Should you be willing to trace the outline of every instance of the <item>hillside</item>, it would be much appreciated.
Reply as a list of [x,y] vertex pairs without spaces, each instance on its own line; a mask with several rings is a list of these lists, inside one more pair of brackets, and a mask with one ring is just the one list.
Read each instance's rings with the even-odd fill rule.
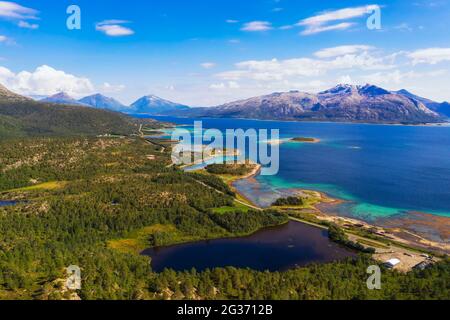
[[178,112],[177,115],[203,117],[218,117],[249,118],[269,120],[327,121],[346,122],[391,123],[432,123],[442,121],[442,117],[428,108],[420,101],[371,85],[359,86],[339,85],[331,89],[315,94],[294,91],[282,93],[275,93],[229,103],[220,106],[209,108],[199,108]]
[[396,92],[397,93],[416,100],[423,103],[426,107],[435,112],[447,118],[450,118],[450,103],[446,102],[444,102],[440,103],[426,98],[421,97],[410,92],[404,89],[401,90]]
[[82,135],[119,134],[130,134],[138,131],[138,125],[136,120],[118,113],[79,106],[73,106],[36,102],[30,99],[14,94],[3,87],[0,87],[0,138],[16,137],[21,136],[59,136]]
[[[367,257],[295,268],[285,272],[260,272],[249,269],[219,268],[202,272],[196,271],[177,272],[170,270],[159,273],[153,272],[149,258],[138,254],[145,248],[191,242],[199,240],[238,237],[268,226],[286,222],[286,216],[274,211],[245,211],[233,203],[233,197],[224,193],[211,192],[210,185],[230,193],[229,187],[217,177],[204,174],[189,173],[167,168],[171,155],[169,149],[164,149],[137,138],[29,138],[0,142],[0,171],[0,201],[17,200],[17,205],[0,207],[0,299],[40,299],[45,300],[74,299],[91,300],[168,299],[172,300],[191,299],[211,300],[234,299],[333,299],[337,300],[388,299],[449,299],[448,283],[450,264],[447,260],[422,272],[418,270],[405,274],[383,270],[383,290],[366,290],[367,266],[377,263]],[[61,284],[66,275],[65,268],[74,263],[82,267],[83,280],[81,290],[67,292]]]
[[0,101],[9,102],[23,102],[30,101],[33,99],[25,97],[12,92],[5,87],[0,84]]

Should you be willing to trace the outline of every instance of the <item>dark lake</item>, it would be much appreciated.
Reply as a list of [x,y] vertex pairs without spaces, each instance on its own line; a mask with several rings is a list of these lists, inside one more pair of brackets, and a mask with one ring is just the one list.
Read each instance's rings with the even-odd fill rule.
[[15,205],[18,203],[15,201],[0,201],[0,207],[11,206]]
[[200,271],[213,268],[231,266],[239,268],[249,268],[261,271],[282,271],[312,263],[325,263],[355,256],[354,253],[332,242],[328,238],[327,231],[296,222],[291,222],[282,226],[265,229],[247,237],[203,241],[166,247],[146,249],[142,254],[152,257],[152,267],[154,271],[160,272],[167,268],[178,271],[189,270],[194,268]]

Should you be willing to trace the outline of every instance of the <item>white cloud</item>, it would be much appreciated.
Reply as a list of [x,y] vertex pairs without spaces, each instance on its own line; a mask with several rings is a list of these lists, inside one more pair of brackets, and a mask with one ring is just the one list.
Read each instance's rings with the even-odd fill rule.
[[401,72],[400,70],[396,70],[389,72],[379,72],[372,74],[367,75],[360,77],[367,82],[378,85],[403,85],[407,80],[416,79],[432,78],[441,76],[447,74],[447,70],[441,70],[437,70],[425,72],[419,72],[413,71]]
[[26,71],[15,73],[4,67],[0,67],[0,83],[17,93],[27,95],[51,95],[63,91],[69,94],[77,97],[93,93],[95,90],[94,86],[88,78],[80,77],[58,70],[46,65],[42,65],[32,72]]
[[14,40],[14,39],[11,38],[4,35],[0,35],[0,44],[3,44],[1,43],[8,45],[14,45],[16,44]]
[[352,78],[348,75],[344,75],[340,77],[339,77],[337,82],[341,84],[355,84],[355,83]]
[[398,25],[393,28],[401,31],[409,31],[409,32],[413,31],[413,29],[409,24],[405,23],[402,23]]
[[39,25],[37,24],[33,24],[26,21],[21,20],[20,22],[19,20],[18,26],[21,28],[32,29],[34,30],[39,28]]
[[233,81],[229,81],[225,83],[224,82],[215,84],[211,84],[209,87],[210,89],[217,90],[234,89],[239,89],[240,87],[240,86],[237,82]]
[[299,22],[299,25],[306,25],[306,26],[322,24],[332,21],[343,20],[360,17],[380,7],[377,5],[367,5],[365,6],[349,8],[346,8],[334,11],[326,12],[322,14],[307,18]]
[[215,67],[216,65],[216,63],[210,62],[203,62],[205,63],[201,63],[201,67],[205,69],[210,69]]
[[339,24],[324,26],[320,25],[308,27],[305,31],[301,32],[302,35],[311,35],[323,32],[337,30],[344,30],[349,28],[354,25],[354,23],[344,22]]
[[23,20],[32,19],[37,19],[37,14],[39,13],[37,10],[30,8],[22,6],[14,2],[4,1],[0,1],[0,17],[12,19],[19,19]]
[[230,19],[226,20],[226,23],[233,24],[235,24],[239,22],[238,20]]
[[133,35],[135,33],[131,28],[125,27],[121,24],[125,24],[130,22],[129,21],[121,20],[106,20],[96,24],[96,30],[102,32],[108,36],[117,37]]
[[407,72],[403,73],[398,70],[394,70],[396,71],[388,72],[380,72],[364,76],[362,78],[366,80],[366,82],[373,84],[380,85],[392,84],[393,83],[398,84],[405,80],[405,79],[414,77],[416,73],[412,72]]
[[373,47],[366,45],[343,45],[345,46],[340,46],[328,48],[323,49],[314,53],[315,56],[319,58],[329,58],[351,54],[359,53],[363,51],[368,51],[373,49]]
[[226,87],[225,83],[220,83],[216,84],[212,84],[208,87],[211,89],[220,90],[227,88]]
[[244,31],[250,32],[254,32],[267,31],[273,29],[272,25],[270,22],[264,21],[254,21],[244,24],[244,25],[241,30]]
[[278,28],[281,30],[289,30],[294,28],[294,26],[292,25],[285,25]]
[[336,24],[326,25],[332,22],[346,20],[361,17],[381,7],[377,5],[367,5],[358,7],[346,8],[334,11],[325,12],[318,15],[314,16],[304,19],[297,23],[298,26],[302,26],[306,28],[302,33],[304,35],[309,35],[327,31],[336,30],[344,30],[350,28],[354,23],[344,22]]
[[105,82],[100,88],[102,92],[107,93],[117,93],[122,91],[126,88],[125,87],[124,85],[114,85],[107,82]]
[[406,55],[411,59],[413,64],[415,65],[423,63],[424,64],[431,64],[433,65],[442,62],[446,61],[450,61],[450,48],[426,48],[428,49],[423,49],[412,52]]
[[269,60],[256,60],[244,61],[236,64],[236,69],[220,73],[215,76],[225,80],[236,81],[243,79],[247,79],[259,81],[278,81],[300,77],[308,77],[324,75],[331,71],[346,70],[381,70],[392,69],[394,66],[390,62],[389,56],[385,57],[380,57],[374,56],[365,51],[359,54],[348,54],[341,56],[337,56],[331,60],[304,58],[306,57],[282,60],[275,59]]

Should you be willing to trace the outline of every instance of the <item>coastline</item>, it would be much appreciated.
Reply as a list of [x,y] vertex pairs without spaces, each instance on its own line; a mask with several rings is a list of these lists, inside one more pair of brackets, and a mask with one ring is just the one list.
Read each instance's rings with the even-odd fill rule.
[[[408,219],[403,218],[403,228],[398,225],[390,227],[387,223],[370,223],[360,219],[342,216],[330,212],[326,212],[319,207],[325,205],[331,207],[338,205],[346,201],[344,200],[331,197],[323,192],[313,190],[293,189],[294,193],[303,194],[311,191],[319,196],[320,200],[309,208],[303,208],[298,211],[311,216],[312,220],[318,221],[309,221],[309,219],[298,219],[291,216],[293,220],[318,226],[322,223],[334,223],[347,229],[356,230],[365,233],[371,234],[375,237],[382,238],[386,241],[405,246],[413,249],[430,251],[439,254],[450,254],[450,243],[435,241],[428,239],[423,236],[404,228],[408,223]],[[233,189],[239,197],[246,200],[249,204],[259,207],[258,205],[249,200],[247,196],[233,185]],[[237,181],[244,180],[248,180],[257,176],[260,171],[258,170],[250,175],[236,179],[231,183],[233,184]],[[284,208],[284,210],[292,212],[296,208]],[[436,219],[443,219],[441,216]]]
[[256,203],[254,203],[234,186],[234,184],[238,181],[250,179],[255,177],[259,175],[261,171],[262,166],[259,164],[255,164],[254,163],[255,167],[252,171],[245,175],[241,176],[235,177],[226,182],[232,190],[232,191],[236,193],[236,198],[241,199],[245,202],[249,204],[251,207],[258,208],[263,211],[263,209],[259,207]]
[[[314,218],[326,223],[335,223],[339,225],[345,225],[365,231],[370,230],[375,230],[374,235],[379,237],[383,237],[386,241],[392,241],[413,248],[447,254],[450,254],[450,243],[443,241],[435,241],[424,236],[407,227],[412,225],[408,218],[391,220],[398,220],[396,225],[389,225],[389,223],[369,222],[357,218],[342,216],[331,210],[326,212],[319,207],[324,205],[332,207],[346,201],[342,199],[333,198],[325,193],[314,190],[311,191],[319,194],[322,200],[309,209],[314,216]],[[246,205],[252,209],[261,210],[265,209],[254,202],[243,192],[236,186],[236,182],[245,180],[249,181],[259,175],[262,167],[259,165],[248,174],[241,176],[231,176],[219,175],[230,187],[236,194],[236,201]],[[310,138],[314,141],[292,141],[292,138],[288,140],[270,141],[267,143],[283,143],[287,142],[298,143],[319,143],[320,139]],[[222,155],[212,155],[195,163],[180,168],[185,169],[190,166],[194,166]],[[276,120],[262,120],[254,119],[257,121],[278,121]],[[304,190],[298,189],[299,192],[304,192],[309,190]],[[430,213],[426,216],[433,218]],[[248,183],[257,183],[255,181]]]
[[275,122],[298,123],[314,123],[337,124],[357,125],[386,126],[397,126],[414,127],[418,126],[427,127],[446,127],[450,126],[450,119],[447,121],[431,123],[421,123],[413,124],[415,123],[378,122],[374,122],[342,121],[311,120],[307,120],[271,119],[244,118],[237,117],[235,118],[217,117],[197,117],[177,115],[161,115],[157,116],[147,115],[148,118],[158,117],[167,118],[192,119],[200,119],[211,120],[226,119],[247,120],[263,122]]

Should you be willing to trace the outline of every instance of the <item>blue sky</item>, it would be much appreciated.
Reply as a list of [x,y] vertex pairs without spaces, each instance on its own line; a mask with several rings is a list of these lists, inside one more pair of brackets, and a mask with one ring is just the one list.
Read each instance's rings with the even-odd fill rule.
[[[62,90],[78,98],[98,91],[128,104],[143,95],[155,94],[165,98],[195,106],[208,106],[276,91],[298,90],[316,92],[343,82],[357,84],[373,83],[392,90],[403,88],[439,101],[450,100],[450,3],[446,0],[379,1],[240,0],[128,0],[71,0],[25,0],[21,1],[0,1],[0,83],[21,94],[50,95]],[[81,8],[81,30],[68,30],[66,26],[66,9],[73,3]],[[378,7],[381,13],[381,30],[370,30],[365,23]]]

